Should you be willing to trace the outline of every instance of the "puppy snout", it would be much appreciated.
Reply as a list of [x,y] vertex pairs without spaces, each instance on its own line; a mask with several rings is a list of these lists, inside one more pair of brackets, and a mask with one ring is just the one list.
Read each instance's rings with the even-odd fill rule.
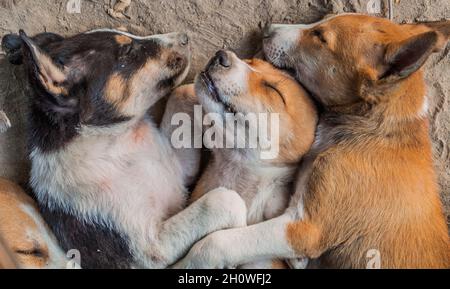
[[19,65],[22,64],[22,51],[21,53],[22,41],[20,37],[20,36],[13,34],[7,34],[9,35],[5,35],[2,39],[1,46],[2,50],[6,53],[7,58],[9,62],[15,65]]
[[185,33],[180,33],[178,38],[179,44],[179,45],[183,46],[187,46],[189,43],[189,36]]
[[271,38],[273,36],[274,30],[275,30],[273,25],[271,24],[267,24],[264,28],[262,32],[263,32],[263,38],[266,39]]
[[226,51],[222,50],[219,50],[216,55],[219,66],[220,65],[226,68],[230,67],[231,65],[231,61]]
[[22,41],[20,37],[17,35],[11,34],[7,34],[9,35],[5,35],[2,40],[2,49],[6,51],[7,52],[16,50],[20,49],[22,45]]
[[208,63],[206,67],[206,70],[210,70],[214,68],[228,68],[232,65],[232,61],[230,56],[228,52],[224,50],[219,50],[215,55]]
[[182,32],[173,32],[175,33],[164,34],[166,35],[161,35],[160,38],[163,44],[164,45],[171,48],[184,50],[189,47],[190,41],[189,37],[186,33]]

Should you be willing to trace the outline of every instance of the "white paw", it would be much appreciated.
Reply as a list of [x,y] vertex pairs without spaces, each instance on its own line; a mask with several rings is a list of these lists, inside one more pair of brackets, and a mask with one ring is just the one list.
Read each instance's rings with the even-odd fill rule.
[[187,256],[173,266],[171,267],[174,269],[223,269],[228,267],[225,261],[226,251],[222,245],[223,240],[219,231],[208,236],[195,244],[189,252]]
[[227,189],[223,187],[219,187],[207,193],[203,198],[205,198],[205,203],[207,210],[211,212],[215,217],[220,216],[225,219],[219,221],[223,222],[224,227],[220,229],[243,227],[247,225],[247,210],[245,202],[238,193],[232,190]]

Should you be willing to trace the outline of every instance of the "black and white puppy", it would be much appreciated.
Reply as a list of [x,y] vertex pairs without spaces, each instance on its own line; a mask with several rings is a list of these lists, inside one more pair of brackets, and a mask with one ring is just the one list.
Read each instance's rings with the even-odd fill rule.
[[221,188],[214,190],[184,210],[187,196],[185,186],[186,172],[166,136],[147,115],[147,111],[160,99],[170,93],[187,75],[190,62],[189,40],[187,34],[177,33],[140,37],[121,31],[103,29],[88,32],[65,38],[55,34],[45,33],[29,38],[22,30],[19,35],[10,34],[4,37],[2,45],[11,63],[25,65],[32,91],[30,121],[30,157],[32,165],[30,184],[39,203],[42,214],[65,250],[76,249],[81,253],[81,267],[86,268],[128,268],[133,267],[164,268],[178,260],[197,241],[209,233],[224,228],[246,225],[245,204],[237,194]]

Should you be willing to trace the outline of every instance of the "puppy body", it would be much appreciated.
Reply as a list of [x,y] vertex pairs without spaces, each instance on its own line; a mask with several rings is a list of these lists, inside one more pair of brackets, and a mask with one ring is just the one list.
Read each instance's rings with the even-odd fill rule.
[[[243,62],[230,52],[220,51],[210,62],[204,73],[214,80],[214,87],[219,91],[223,91],[218,98],[218,103],[210,103],[212,91],[207,90],[201,76],[196,79],[196,92],[206,112],[222,112],[220,106],[221,100],[234,108],[234,115],[238,114],[268,112],[280,114],[280,153],[273,159],[267,160],[260,158],[260,148],[214,148],[212,158],[196,187],[191,198],[193,202],[212,189],[223,186],[239,193],[246,203],[247,207],[247,225],[253,225],[282,215],[288,206],[292,191],[294,178],[298,164],[312,144],[315,127],[317,119],[315,108],[305,91],[297,84],[295,80],[283,72],[275,69],[267,63],[256,59]],[[273,268],[272,261],[259,260],[259,262],[244,265],[243,268]],[[235,94],[229,94],[227,87],[241,86],[245,88]],[[223,67],[220,63],[226,60],[228,67]],[[238,120],[237,125],[239,130],[242,125]],[[279,93],[274,93],[270,87],[276,89]],[[225,131],[218,131],[222,134],[226,137]]]
[[[292,182],[295,176],[296,167],[287,165],[278,167],[271,167],[256,163],[250,164],[246,164],[241,161],[231,152],[223,152],[215,151],[213,154],[213,159],[207,167],[205,172],[197,185],[193,195],[194,199],[215,188],[220,187],[225,187],[239,193],[244,200],[248,208],[247,217],[247,225],[259,223],[280,216],[286,210],[291,196],[292,186]],[[240,268],[251,269],[267,269],[274,268],[275,263],[269,260],[259,260],[259,261],[247,264],[241,264]]]

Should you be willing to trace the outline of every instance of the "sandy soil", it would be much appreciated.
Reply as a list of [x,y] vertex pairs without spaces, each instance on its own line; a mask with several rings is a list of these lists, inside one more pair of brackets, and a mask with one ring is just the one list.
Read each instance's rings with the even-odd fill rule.
[[[125,19],[116,19],[108,15],[107,10],[115,5],[115,1],[103,0],[81,0],[81,13],[67,13],[67,2],[73,0],[0,0],[0,36],[23,29],[30,35],[45,31],[69,35],[96,28],[105,27],[113,28],[124,27],[134,33],[144,35],[176,31],[187,31],[193,39],[193,66],[189,79],[204,65],[209,57],[219,48],[232,48],[244,57],[252,56],[259,48],[261,27],[270,22],[299,23],[308,23],[319,19],[330,12],[367,12],[367,5],[370,0],[341,1],[337,0],[280,0],[276,1],[262,0],[132,0],[130,6],[124,11]],[[25,127],[27,98],[21,69],[10,65],[4,60],[4,56],[0,54],[0,106],[9,116],[13,126],[8,132],[0,136],[0,176],[5,176],[24,184],[27,178],[28,165],[25,154],[26,148]],[[439,180],[448,217],[450,213],[450,102],[449,96],[450,84],[450,66],[449,45],[446,50],[435,56],[428,62],[426,77],[429,88],[431,131]],[[399,22],[411,22],[421,20],[439,20],[443,18],[450,19],[450,0],[395,0],[393,18]],[[380,11],[382,15],[388,15],[385,8]]]

